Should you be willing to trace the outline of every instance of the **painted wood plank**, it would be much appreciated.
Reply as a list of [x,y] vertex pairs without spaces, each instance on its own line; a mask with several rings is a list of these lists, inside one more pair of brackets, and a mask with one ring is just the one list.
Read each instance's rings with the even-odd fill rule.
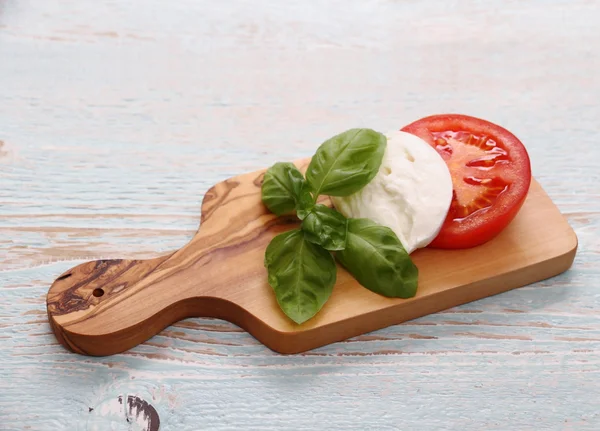
[[[333,429],[597,430],[600,426],[600,297],[598,293],[600,242],[600,152],[597,141],[600,91],[600,4],[592,1],[343,1],[288,3],[235,1],[220,4],[204,1],[40,1],[0,3],[0,361],[0,429],[134,429],[114,406],[119,396],[136,395],[156,408],[162,430],[297,429]],[[500,122],[520,137],[531,153],[534,174],[577,231],[580,246],[573,269],[557,278],[299,355],[283,356],[271,352],[232,324],[212,319],[187,319],[126,354],[96,359],[69,354],[56,343],[46,322],[44,298],[50,281],[76,263],[101,257],[149,258],[183,246],[195,232],[202,194],[215,182],[280,161],[308,157],[322,140],[348,127],[369,126],[386,132],[427,114],[447,111],[462,112]]]

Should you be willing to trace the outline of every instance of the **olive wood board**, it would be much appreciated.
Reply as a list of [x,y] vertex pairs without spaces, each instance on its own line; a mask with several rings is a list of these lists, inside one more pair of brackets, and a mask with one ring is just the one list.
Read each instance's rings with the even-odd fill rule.
[[[290,320],[279,308],[274,293],[268,284],[264,260],[265,249],[275,235],[300,226],[295,216],[275,217],[262,203],[260,189],[265,169],[224,180],[207,191],[202,202],[200,228],[188,244],[179,250],[164,256],[146,260],[99,260],[78,265],[59,276],[50,287],[47,297],[48,318],[56,337],[65,347],[79,354],[102,356],[123,352],[145,341],[177,321],[191,317],[212,317],[224,319],[242,327],[270,349],[282,353],[298,353],[513,289],[557,275],[571,267],[577,248],[577,238],[572,228],[538,183],[533,179],[526,201],[516,217],[502,233],[488,243],[469,249],[458,250],[420,249],[411,255],[419,270],[419,287],[415,297],[408,299],[388,298],[367,290],[339,265],[336,284],[329,300],[315,317],[300,325]],[[304,172],[310,159],[295,162]],[[332,205],[326,197],[321,202]]]

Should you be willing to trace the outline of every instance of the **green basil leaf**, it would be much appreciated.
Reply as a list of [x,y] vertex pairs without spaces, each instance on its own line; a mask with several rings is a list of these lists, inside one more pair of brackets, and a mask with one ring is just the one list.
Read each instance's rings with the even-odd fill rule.
[[416,294],[418,282],[418,270],[396,235],[392,230],[369,219],[348,219],[348,235],[345,249],[335,254],[339,261],[356,279],[363,287],[387,297],[411,298]]
[[278,216],[291,212],[295,209],[302,188],[305,183],[302,173],[291,163],[286,163],[280,162],[275,164],[266,171],[261,189],[262,196],[262,200],[269,210]]
[[301,324],[314,316],[322,307],[329,298],[336,280],[336,267],[335,262],[331,254],[322,248],[306,240],[301,230],[296,229],[274,237],[266,250],[265,257],[265,266],[268,272],[268,281],[275,293],[278,304],[286,315],[296,323]]
[[314,200],[321,194],[333,196],[346,196],[358,191],[371,181],[377,173],[380,167],[387,143],[387,138],[382,134],[370,129],[351,129],[325,141],[317,150],[307,169],[306,178],[314,191]]
[[297,215],[300,220],[304,220],[309,213],[311,212],[315,205],[314,200],[310,186],[305,181],[305,183],[301,190],[296,206]]
[[317,204],[304,220],[301,226],[307,240],[313,243],[321,246],[327,250],[334,251],[342,250],[346,247],[347,229],[347,219],[340,213],[322,204]]

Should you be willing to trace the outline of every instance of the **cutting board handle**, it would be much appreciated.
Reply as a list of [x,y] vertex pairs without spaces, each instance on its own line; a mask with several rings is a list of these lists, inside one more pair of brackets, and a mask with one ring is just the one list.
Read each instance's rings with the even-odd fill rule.
[[[113,302],[118,301],[124,303],[138,300],[137,296],[131,295],[127,298],[121,297],[125,292],[137,284],[171,257],[167,255],[159,258],[144,260],[126,260],[120,259],[100,260],[87,262],[70,269],[57,278],[50,288],[47,297],[47,307],[48,317],[53,330],[59,342],[72,351],[83,354],[92,354],[100,348],[105,348],[106,340],[94,339],[93,333],[88,333],[85,328],[85,321],[92,318],[95,310],[99,310],[103,305],[107,307]],[[126,332],[127,327],[122,327],[116,332]]]
[[[202,316],[226,319],[250,330],[259,329],[261,323],[246,310],[228,299],[211,294],[210,289],[204,289],[197,272],[185,276],[185,270],[162,270],[177,253],[149,260],[125,260],[119,259],[91,261],[74,267],[57,278],[50,288],[47,299],[47,306],[49,321],[59,342],[73,352],[95,356],[110,355],[124,351],[145,341],[173,323],[188,317]],[[188,292],[177,287],[171,294],[164,292],[164,287],[174,289],[182,278],[199,278]],[[146,304],[143,315],[139,313],[139,303]],[[157,296],[153,302],[149,296]]]

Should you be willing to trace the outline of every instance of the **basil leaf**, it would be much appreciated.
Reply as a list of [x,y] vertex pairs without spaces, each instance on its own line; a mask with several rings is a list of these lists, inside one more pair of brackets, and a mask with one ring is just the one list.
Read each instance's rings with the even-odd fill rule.
[[262,196],[262,200],[269,210],[278,216],[288,213],[294,210],[302,188],[305,183],[302,173],[291,163],[287,163],[279,162],[270,167],[265,174],[261,189]]
[[304,220],[301,226],[307,240],[313,243],[321,246],[327,250],[334,251],[342,250],[346,247],[347,229],[347,219],[340,213],[322,204],[317,204]]
[[268,282],[274,291],[279,305],[285,314],[296,323],[301,324],[315,315],[322,307],[331,295],[336,279],[336,267],[335,262],[331,254],[322,248],[306,240],[301,230],[296,229],[274,237],[266,250],[265,257],[265,266],[268,271]]
[[371,181],[377,173],[380,167],[387,143],[387,138],[382,134],[370,129],[351,129],[325,141],[317,150],[307,169],[306,178],[315,192],[314,196],[315,200],[322,194],[333,196],[346,196],[358,191]]
[[310,186],[306,182],[301,190],[296,206],[297,215],[300,220],[304,220],[314,207],[315,203]]
[[392,230],[376,223],[369,219],[348,219],[348,235],[345,249],[335,254],[339,261],[357,280],[361,285],[372,291],[388,297],[410,298],[416,294],[418,279],[418,270],[396,235]]

